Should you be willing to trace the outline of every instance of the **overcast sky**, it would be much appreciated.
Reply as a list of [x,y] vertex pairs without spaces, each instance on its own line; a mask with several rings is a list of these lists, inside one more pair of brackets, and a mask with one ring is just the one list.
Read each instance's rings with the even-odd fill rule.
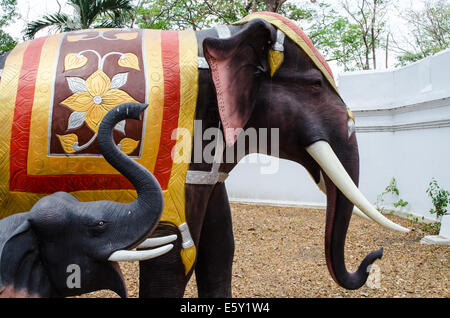
[[[20,41],[22,37],[21,32],[25,27],[26,23],[37,19],[46,14],[51,13],[58,12],[60,8],[57,0],[18,0],[18,11],[22,17],[15,22],[15,23],[6,28],[6,31]],[[391,30],[396,38],[407,32],[404,24],[401,19],[398,18],[397,10],[391,10],[389,18],[389,23]],[[415,8],[419,7],[422,1],[414,0],[397,0],[395,1],[396,6],[400,9],[411,7]],[[59,0],[62,12],[70,13],[74,11],[71,6],[66,4],[67,0]],[[333,63],[329,63],[335,75],[341,71],[339,67]],[[328,0],[327,2],[331,4],[337,4],[340,0]],[[384,61],[383,52],[380,52],[380,61]],[[379,66],[384,68],[384,63],[378,63]],[[45,30],[37,35],[41,34],[46,35]],[[393,57],[391,62],[395,62]],[[293,2],[297,0],[289,0]]]

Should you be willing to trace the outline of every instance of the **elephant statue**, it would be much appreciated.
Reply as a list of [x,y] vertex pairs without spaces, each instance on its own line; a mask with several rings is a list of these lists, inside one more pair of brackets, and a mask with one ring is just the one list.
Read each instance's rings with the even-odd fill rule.
[[[164,198],[164,209],[159,224],[150,236],[153,242],[172,243],[174,248],[157,258],[140,262],[140,297],[182,297],[187,283],[195,271],[199,297],[230,297],[234,248],[231,214],[224,180],[242,157],[256,151],[300,163],[327,196],[325,257],[329,272],[336,283],[346,289],[359,289],[367,280],[369,266],[383,255],[382,249],[368,254],[355,273],[349,273],[345,267],[344,244],[352,212],[363,214],[385,227],[404,232],[409,231],[381,215],[358,190],[359,160],[353,115],[340,97],[329,66],[298,26],[283,16],[268,12],[257,12],[232,25],[218,25],[211,29],[178,31],[109,29],[87,30],[58,34],[21,43],[0,62],[3,71],[0,83],[0,120],[4,123],[0,130],[0,140],[8,141],[0,147],[0,216],[26,209],[46,193],[58,190],[71,193],[81,201],[107,199],[122,202],[133,200],[136,194],[127,182],[108,167],[100,156],[98,145],[98,125],[102,117],[117,104],[128,102],[146,103],[150,106],[141,122],[120,121],[114,128],[113,138],[122,150],[153,173],[161,186]],[[253,131],[257,141],[250,144]],[[139,252],[148,248],[140,245]]]
[[[146,105],[129,103],[118,106],[106,116],[99,128],[98,143],[102,153],[107,161],[121,172],[135,187],[138,194],[136,201],[126,204],[108,201],[81,202],[69,193],[58,192],[40,199],[29,212],[19,213],[0,220],[0,297],[59,297],[72,296],[102,289],[109,289],[126,298],[127,293],[119,265],[116,261],[133,260],[146,260],[165,253],[173,247],[171,244],[144,251],[131,251],[131,249],[140,244],[157,225],[163,209],[163,200],[161,188],[153,175],[144,168],[130,159],[113,144],[111,132],[115,125],[125,118],[139,119]],[[73,282],[70,278],[71,273],[79,278],[73,276]],[[142,245],[149,245],[148,241]]]

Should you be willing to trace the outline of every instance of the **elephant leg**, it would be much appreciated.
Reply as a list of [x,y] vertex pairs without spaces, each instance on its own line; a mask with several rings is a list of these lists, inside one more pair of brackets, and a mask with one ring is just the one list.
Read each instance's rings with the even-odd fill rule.
[[231,297],[232,266],[234,253],[234,240],[232,226],[232,220],[228,197],[224,183],[217,183],[214,188],[209,200],[202,228],[198,248],[197,262],[195,268],[196,279],[198,292],[198,297]]
[[[140,271],[139,278],[139,298],[179,298],[183,297],[187,281],[185,273],[185,269],[180,256],[181,246],[181,238],[172,243],[174,247],[171,251],[157,258],[146,261],[140,261],[139,266]],[[153,237],[160,237],[175,234],[180,238],[181,235],[177,227],[171,224],[161,223],[151,235]]]

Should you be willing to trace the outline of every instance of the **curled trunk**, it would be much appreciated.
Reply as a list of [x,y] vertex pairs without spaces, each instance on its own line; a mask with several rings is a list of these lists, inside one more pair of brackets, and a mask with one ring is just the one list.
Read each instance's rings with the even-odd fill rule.
[[[100,150],[107,161],[117,170],[132,183],[137,192],[137,199],[133,203],[121,205],[121,213],[128,218],[124,222],[124,232],[130,232],[130,241],[135,242],[137,237],[144,237],[152,231],[157,224],[161,216],[163,208],[163,197],[161,188],[158,182],[152,173],[120,151],[113,141],[112,133],[116,124],[125,119],[129,118],[139,120],[142,113],[148,105],[132,103],[127,103],[118,106],[108,113],[103,119],[98,132],[98,142]],[[125,230],[128,225],[132,225],[132,229]],[[122,233],[119,235],[127,235],[127,233]]]

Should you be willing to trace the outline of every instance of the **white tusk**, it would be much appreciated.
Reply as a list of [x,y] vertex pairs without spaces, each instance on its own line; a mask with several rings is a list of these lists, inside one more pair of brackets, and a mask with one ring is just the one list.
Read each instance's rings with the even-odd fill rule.
[[[353,213],[358,216],[367,220],[372,221],[372,220],[359,209],[355,206],[354,207],[352,213]],[[322,192],[326,195],[326,188],[324,179],[322,174],[320,171],[320,179],[318,184],[317,185]]]
[[409,232],[409,230],[391,221],[378,212],[359,190],[354,183],[328,143],[324,141],[319,141],[305,148],[307,151],[320,166],[327,175],[336,186],[349,200],[374,221],[385,227],[402,232]]
[[354,209],[353,207],[352,213],[354,213],[356,215],[369,221],[374,221],[370,218],[359,209],[358,207],[354,206]]
[[177,235],[175,234],[171,235],[162,237],[150,238],[147,239],[138,246],[135,248],[139,249],[143,249],[155,247],[173,242],[174,241],[177,239]]
[[155,249],[147,250],[134,251],[126,250],[120,250],[112,253],[108,260],[116,262],[131,261],[141,261],[151,259],[162,255],[168,252],[173,248],[173,244],[169,244]]

